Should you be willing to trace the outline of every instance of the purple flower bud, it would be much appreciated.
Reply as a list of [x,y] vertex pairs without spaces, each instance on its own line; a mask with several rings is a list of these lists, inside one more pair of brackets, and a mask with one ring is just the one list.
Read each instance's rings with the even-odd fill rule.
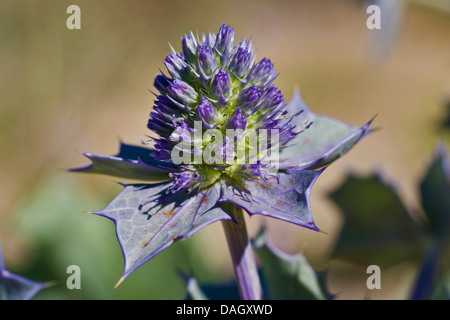
[[149,115],[152,117],[148,120],[147,127],[152,131],[153,131],[159,135],[164,136],[168,134],[170,134],[170,127],[166,121],[159,116],[156,112],[153,112]]
[[231,52],[234,46],[234,29],[231,27],[223,24],[220,28],[216,38],[215,46],[216,50],[220,53],[220,59],[223,66],[227,65],[229,61]]
[[155,139],[156,143],[155,143],[154,147],[157,152],[155,152],[155,157],[157,160],[170,162],[171,160],[171,151],[173,147],[173,144],[164,139]]
[[252,62],[252,57],[251,53],[244,48],[243,47],[239,47],[235,53],[230,63],[228,68],[229,72],[233,72],[238,77],[242,78],[247,75],[250,69]]
[[253,45],[251,41],[243,40],[241,40],[237,46],[238,48],[242,48],[246,50],[252,55],[253,55],[253,51],[254,49]]
[[260,99],[262,94],[261,93],[261,89],[255,86],[252,86],[248,88],[242,91],[242,92],[238,97],[235,103],[245,110],[250,110],[256,106]]
[[265,91],[262,99],[261,108],[266,110],[272,108],[276,107],[282,103],[284,102],[284,97],[280,90],[279,91],[277,87],[273,86],[274,87],[271,87]]
[[247,125],[247,122],[245,114],[242,114],[241,110],[237,108],[232,118],[228,120],[227,124],[226,125],[227,128],[232,129],[238,130],[239,129],[245,130]]
[[230,137],[226,136],[225,135],[223,143],[218,145],[216,149],[216,159],[221,159],[223,162],[232,161],[234,160],[234,158],[236,150],[236,145],[235,147],[234,142]]
[[204,74],[208,76],[212,74],[212,72],[214,72],[217,67],[217,62],[216,58],[212,49],[208,44],[203,44],[205,45],[200,45],[198,48],[198,64],[199,68],[203,70]]
[[185,82],[181,80],[176,79],[169,85],[168,90],[174,98],[180,102],[185,105],[189,105],[193,103],[197,100],[198,96],[197,92],[190,85]]
[[194,129],[190,128],[185,122],[181,122],[179,125],[175,125],[174,128],[175,130],[171,133],[170,138],[169,136],[170,141],[176,142],[183,141],[187,143],[192,143],[192,135],[194,131]]
[[227,25],[223,24],[220,28],[216,38],[215,47],[221,54],[227,51],[229,54],[234,46],[234,29],[231,27]]
[[230,79],[228,73],[224,72],[221,68],[215,76],[212,82],[211,87],[211,92],[214,97],[219,98],[224,97],[228,97],[230,93],[231,89],[230,84]]
[[273,69],[273,65],[270,59],[264,58],[255,65],[253,67],[247,77],[248,81],[259,87],[264,86],[268,86],[272,84],[275,79],[277,75],[275,70]]
[[161,94],[165,94],[169,91],[167,89],[170,84],[170,82],[168,78],[164,75],[162,74],[158,74],[160,75],[157,75],[154,81],[154,86]]
[[181,110],[166,96],[164,95],[160,95],[156,98],[159,99],[155,101],[155,105],[153,109],[158,112],[161,113],[172,115],[174,114],[177,115],[179,114]]
[[168,71],[173,78],[177,78],[180,79],[182,74],[187,72],[188,68],[189,68],[186,62],[178,55],[174,53],[173,53],[171,54],[170,54],[165,58],[164,63]]
[[182,49],[185,59],[190,62],[194,62],[195,60],[196,55],[197,51],[197,42],[192,32],[183,37],[181,41],[182,41]]
[[197,106],[197,113],[200,119],[204,122],[208,124],[212,124],[216,121],[218,117],[218,113],[216,109],[206,98],[202,98],[201,103],[201,104]]
[[208,44],[211,48],[214,47],[216,40],[216,35],[213,33],[209,33],[205,35],[203,35],[202,40],[202,41],[204,45]]

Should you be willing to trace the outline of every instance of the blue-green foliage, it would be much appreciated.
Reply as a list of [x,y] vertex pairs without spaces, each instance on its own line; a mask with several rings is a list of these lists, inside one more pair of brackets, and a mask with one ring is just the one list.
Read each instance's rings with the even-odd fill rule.
[[418,218],[418,213],[407,210],[394,187],[386,182],[378,175],[367,177],[348,177],[344,184],[331,194],[331,198],[341,210],[345,219],[344,226],[334,249],[334,257],[358,263],[373,264],[388,267],[403,261],[415,261],[420,265],[416,279],[411,291],[410,299],[449,298],[448,293],[450,226],[450,165],[444,145],[440,145],[437,149],[434,157],[422,179],[419,188],[423,212],[426,218],[425,222]]

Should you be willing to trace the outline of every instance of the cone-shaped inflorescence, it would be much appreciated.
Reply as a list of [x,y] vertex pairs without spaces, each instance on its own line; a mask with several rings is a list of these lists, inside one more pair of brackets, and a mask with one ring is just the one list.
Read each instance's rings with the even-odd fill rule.
[[[158,93],[147,127],[158,135],[155,146],[157,160],[172,162],[174,152],[188,154],[190,162],[180,166],[182,174],[177,173],[172,192],[186,187],[189,191],[198,188],[202,189],[211,185],[219,179],[229,179],[238,184],[240,179],[245,178],[251,180],[266,178],[260,172],[270,172],[266,167],[259,170],[248,170],[252,165],[264,166],[263,158],[270,155],[269,149],[281,150],[296,134],[284,108],[286,103],[280,90],[273,84],[277,74],[271,61],[266,58],[256,62],[252,42],[244,40],[235,45],[233,27],[222,25],[217,35],[211,34],[205,35],[201,38],[190,33],[182,37],[182,51],[169,54],[164,61],[169,75],[161,74],[156,77],[154,85]],[[257,158],[249,159],[250,149],[247,142],[253,137],[252,133],[258,133],[262,128],[269,132],[259,141]],[[214,153],[214,161],[207,161],[204,152]],[[247,152],[239,156],[237,150],[242,147]],[[270,132],[277,132],[277,141],[273,140]],[[232,130],[234,135],[230,138],[227,130]],[[212,134],[205,134],[205,130],[214,130]],[[208,150],[208,144],[213,146],[212,150]]]

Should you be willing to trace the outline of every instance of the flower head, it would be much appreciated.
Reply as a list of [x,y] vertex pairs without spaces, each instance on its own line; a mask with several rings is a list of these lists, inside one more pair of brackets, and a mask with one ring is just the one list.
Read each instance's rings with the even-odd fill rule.
[[181,39],[181,52],[172,52],[164,60],[168,75],[162,73],[156,76],[154,85],[158,93],[146,127],[156,134],[152,149],[122,144],[120,152],[113,157],[84,153],[93,163],[71,171],[99,173],[125,178],[156,182],[149,184],[127,184],[115,200],[103,210],[94,213],[113,219],[125,258],[124,278],[141,265],[179,239],[189,237],[202,228],[218,220],[234,220],[230,206],[239,207],[251,214],[259,214],[283,220],[315,230],[319,230],[314,223],[310,210],[309,194],[312,186],[325,167],[343,155],[370,131],[370,121],[362,127],[355,127],[334,119],[312,113],[297,92],[289,103],[284,100],[284,96],[274,84],[277,74],[270,59],[264,58],[256,62],[252,42],[244,40],[235,45],[233,27],[222,25],[217,34],[209,33],[200,38],[190,33]]
[[[292,130],[296,127],[289,122],[281,107],[286,105],[284,98],[279,89],[273,85],[277,74],[270,60],[265,58],[255,64],[256,59],[251,42],[244,40],[235,45],[233,27],[222,25],[217,35],[210,34],[197,39],[191,33],[182,38],[182,53],[170,53],[165,60],[167,70],[173,78],[169,78],[163,74],[157,76],[154,83],[159,93],[155,103],[155,112],[151,113],[148,127],[160,136],[157,142],[160,152],[167,155],[171,152],[179,140],[173,139],[174,135],[169,131],[174,129],[174,123],[189,123],[191,128],[197,120],[203,125],[198,134],[202,138],[205,131],[214,128],[216,131],[215,140],[220,132],[222,138],[226,136],[229,129],[245,131],[239,137],[250,137],[251,133],[264,129],[278,130],[282,135],[282,144],[277,146],[281,150],[295,135]],[[236,158],[234,163],[226,167],[214,163],[210,164],[213,169],[221,171],[220,178],[240,183],[235,179],[241,179],[243,169],[250,164],[256,164],[258,157],[244,156]],[[216,182],[219,175],[203,176],[210,171],[204,169],[205,163],[190,164],[190,168],[204,181],[198,187],[207,188]],[[251,179],[262,179],[260,173],[268,170],[245,170]],[[249,147],[243,146],[242,140],[232,142],[233,151],[244,148],[248,151]],[[206,149],[209,141],[197,141],[197,149],[203,153]],[[172,117],[167,117],[167,112],[175,107],[179,109],[171,113]],[[166,118],[165,128],[162,122]],[[193,131],[186,130],[186,135]],[[258,155],[260,160],[265,155]],[[192,187],[192,183],[185,186]],[[264,154],[268,151],[261,150]],[[165,146],[168,150],[162,150]]]

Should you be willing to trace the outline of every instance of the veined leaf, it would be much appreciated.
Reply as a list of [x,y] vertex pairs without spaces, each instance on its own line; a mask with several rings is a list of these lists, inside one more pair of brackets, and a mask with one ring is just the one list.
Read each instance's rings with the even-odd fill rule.
[[220,186],[216,185],[206,191],[191,195],[184,192],[172,193],[167,193],[168,189],[172,182],[156,184],[138,184],[126,185],[123,191],[103,210],[93,213],[109,218],[115,222],[117,236],[123,252],[125,264],[122,280],[139,267],[176,241],[180,239],[189,237],[202,228],[216,221],[231,219],[231,217],[219,208],[217,204],[220,194]]
[[370,127],[372,120],[362,127],[356,127],[333,118],[321,115],[315,114],[311,111],[301,97],[299,92],[295,91],[292,99],[287,106],[288,112],[292,115],[299,114],[292,119],[292,124],[294,124],[299,128],[304,128],[304,131],[299,134],[290,142],[290,146],[280,151],[280,168],[287,169],[291,168],[304,169],[314,169],[323,167],[336,160],[346,153],[357,143],[371,131]]
[[153,156],[155,151],[142,147],[129,145],[121,143],[120,152],[114,156],[105,156],[86,153],[82,153],[93,162],[88,165],[71,169],[68,171],[77,172],[103,174],[127,179],[151,181],[162,181],[169,180],[169,172],[174,170],[174,165],[170,163],[156,160]]
[[248,197],[244,193],[239,193],[232,187],[226,188],[221,201],[233,203],[246,210],[250,215],[257,214],[263,215],[293,223],[317,231],[319,230],[314,223],[311,213],[310,202],[310,195],[311,189],[314,183],[323,170],[316,171],[308,170],[297,170],[290,173],[279,173],[277,179],[251,181],[245,182],[245,188],[249,193]]

